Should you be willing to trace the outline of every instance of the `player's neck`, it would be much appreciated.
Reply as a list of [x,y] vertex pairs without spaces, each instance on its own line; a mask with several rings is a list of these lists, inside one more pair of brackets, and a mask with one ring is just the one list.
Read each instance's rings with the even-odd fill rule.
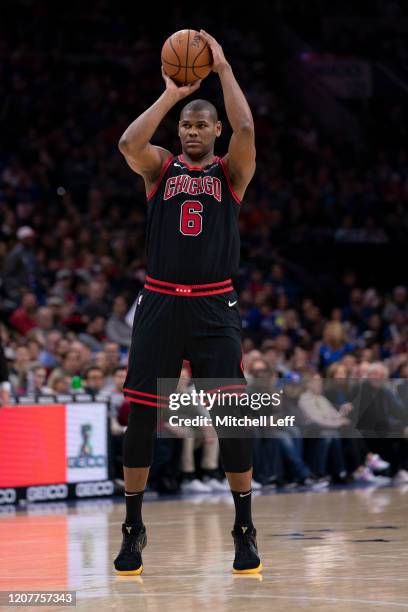
[[200,158],[192,158],[183,151],[180,156],[181,160],[185,162],[188,165],[194,167],[204,167],[210,164],[214,159],[214,151],[212,151]]

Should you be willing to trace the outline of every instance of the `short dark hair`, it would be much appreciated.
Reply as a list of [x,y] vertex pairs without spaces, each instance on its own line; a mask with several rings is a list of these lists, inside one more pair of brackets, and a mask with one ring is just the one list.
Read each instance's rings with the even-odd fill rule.
[[87,379],[91,371],[98,371],[103,375],[101,376],[105,376],[103,370],[99,366],[95,365],[89,365],[85,370],[84,374],[84,378]]
[[123,370],[127,371],[127,366],[125,365],[118,365],[113,371],[113,375],[118,374],[116,373]]
[[210,102],[206,100],[200,99],[195,100],[191,101],[185,105],[181,111],[180,116],[180,120],[184,113],[190,111],[194,112],[199,111],[207,111],[210,113],[212,121],[217,122],[218,120],[218,115],[216,107]]

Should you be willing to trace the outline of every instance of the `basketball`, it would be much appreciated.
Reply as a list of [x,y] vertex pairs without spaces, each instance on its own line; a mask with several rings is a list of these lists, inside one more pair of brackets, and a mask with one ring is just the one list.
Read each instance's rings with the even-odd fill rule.
[[162,48],[161,55],[161,59],[164,70],[166,74],[179,84],[184,85],[206,77],[211,70],[212,64],[212,58],[210,49],[207,43],[196,30],[185,29],[172,34],[165,42]]

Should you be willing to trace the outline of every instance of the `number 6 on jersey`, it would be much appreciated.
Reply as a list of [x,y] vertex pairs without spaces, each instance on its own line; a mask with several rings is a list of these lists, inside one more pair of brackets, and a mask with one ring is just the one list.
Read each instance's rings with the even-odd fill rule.
[[202,216],[203,206],[200,201],[186,201],[181,205],[180,218],[180,230],[183,235],[192,236],[196,236],[200,234],[202,230]]

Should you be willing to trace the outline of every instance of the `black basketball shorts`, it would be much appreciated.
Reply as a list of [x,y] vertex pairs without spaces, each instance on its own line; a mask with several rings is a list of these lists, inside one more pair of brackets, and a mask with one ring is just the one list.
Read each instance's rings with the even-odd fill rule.
[[138,297],[134,320],[127,375],[123,389],[125,397],[132,405],[165,407],[167,396],[158,395],[158,379],[179,379],[182,365],[184,359],[190,362],[193,380],[200,380],[199,389],[203,388],[202,379],[209,381],[215,380],[215,387],[220,379],[234,381],[242,389],[246,384],[242,366],[241,319],[238,307],[238,297],[230,280],[203,285],[182,285],[154,280],[148,276],[146,282]]

